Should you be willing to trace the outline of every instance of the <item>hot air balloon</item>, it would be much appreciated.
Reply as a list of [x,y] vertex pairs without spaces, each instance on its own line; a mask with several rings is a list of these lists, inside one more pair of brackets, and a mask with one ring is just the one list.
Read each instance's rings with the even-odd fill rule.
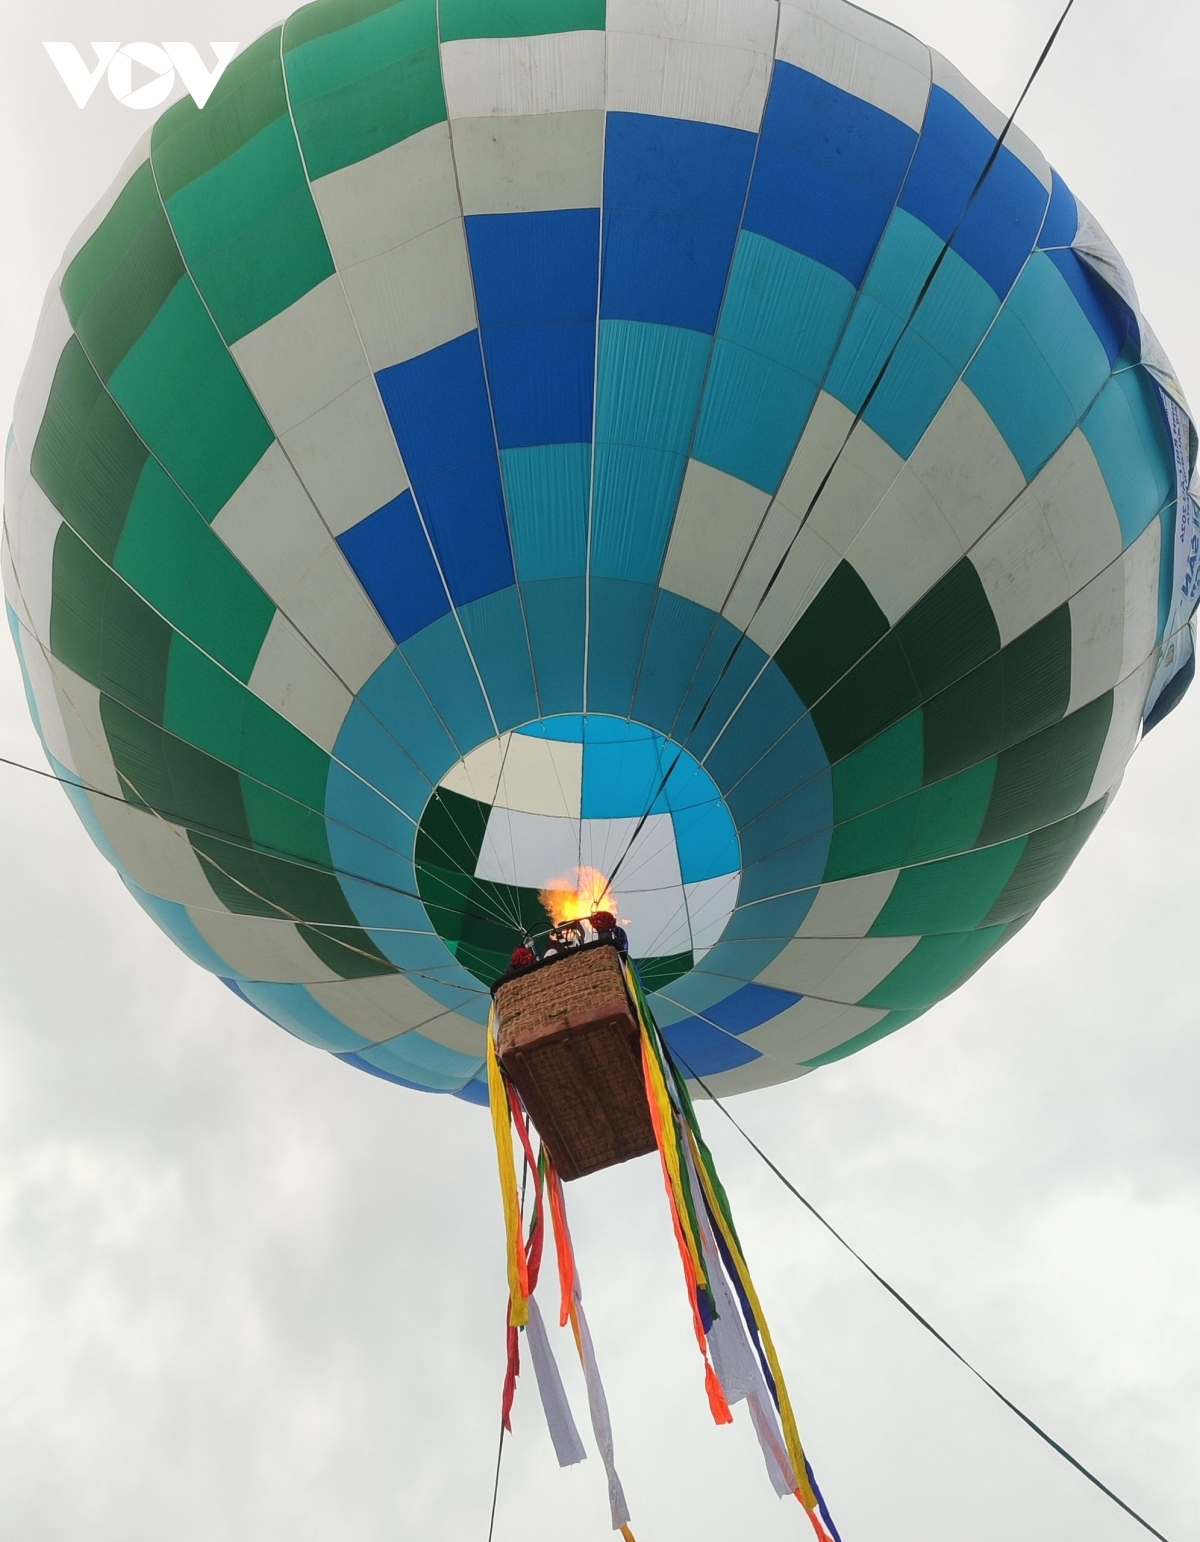
[[489,989],[524,940],[603,907],[621,925],[668,1052],[718,1096],[782,1082],[856,1051],[911,1021],[964,981],[1035,914],[1095,827],[1141,734],[1177,703],[1193,673],[1195,431],[1181,390],[1105,232],[1026,138],[938,54],[899,29],[838,0],[316,0],[236,56],[202,110],[186,98],[164,111],[70,244],[47,298],[7,444],[4,585],[35,724],[79,815],[136,900],[189,956],[294,1035],[377,1077],[486,1104]]
[[1191,658],[1175,548],[1195,444],[1180,391],[1104,233],[1016,127],[962,219],[1003,118],[942,58],[901,31],[837,1],[649,5],[648,0],[407,0],[391,5],[320,0],[242,51],[201,111],[187,98],[164,112],[73,241],[47,297],[7,455],[5,593],[37,727],[58,771],[111,797],[72,792],[78,812],[137,900],[189,955],[299,1037],[402,1084],[480,1099],[487,989],[523,933],[547,927],[542,890],[577,888],[576,868],[620,868],[616,900],[665,1036],[719,1093],[779,1082],[860,1048],[927,1010],[1023,925],[1063,874],[1112,795],[1174,654]]

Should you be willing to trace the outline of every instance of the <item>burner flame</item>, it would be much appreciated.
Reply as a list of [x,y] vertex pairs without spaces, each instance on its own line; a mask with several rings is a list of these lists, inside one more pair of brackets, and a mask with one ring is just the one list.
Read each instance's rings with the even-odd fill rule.
[[574,870],[574,876],[555,877],[539,894],[540,902],[556,925],[573,920],[586,920],[599,911],[607,911],[616,915],[618,902],[605,875],[593,866],[581,865]]

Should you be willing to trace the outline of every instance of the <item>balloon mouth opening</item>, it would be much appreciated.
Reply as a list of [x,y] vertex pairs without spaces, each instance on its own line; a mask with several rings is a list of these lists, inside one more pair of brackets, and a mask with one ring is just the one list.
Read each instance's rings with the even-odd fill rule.
[[514,948],[530,942],[539,949],[554,928],[569,926],[596,933],[621,928],[649,988],[658,989],[689,973],[719,941],[734,909],[740,881],[740,850],[733,819],[715,782],[694,758],[650,726],[601,714],[541,718],[476,745],[443,773],[420,818],[415,851],[415,877],[430,925],[468,973],[489,986],[508,967]]

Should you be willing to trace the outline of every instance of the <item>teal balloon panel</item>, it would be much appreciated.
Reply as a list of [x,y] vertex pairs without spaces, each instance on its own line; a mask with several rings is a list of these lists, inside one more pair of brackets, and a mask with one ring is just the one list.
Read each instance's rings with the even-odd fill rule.
[[1118,255],[1063,181],[1015,128],[977,189],[1004,120],[941,56],[841,0],[317,0],[235,57],[202,110],[187,98],[165,110],[71,244],[47,299],[7,448],[4,584],[35,723],[81,819],[136,899],[188,955],[288,1031],[377,1076],[479,1101],[489,986],[524,933],[548,927],[545,892],[589,866],[609,875],[665,1037],[688,1069],[730,1092],[788,1079],[865,1046],[929,1009],[1024,925],[1069,867],[1119,781],[1145,720],[1177,700],[1190,675],[1190,609],[1177,550],[1189,534],[1192,422]]

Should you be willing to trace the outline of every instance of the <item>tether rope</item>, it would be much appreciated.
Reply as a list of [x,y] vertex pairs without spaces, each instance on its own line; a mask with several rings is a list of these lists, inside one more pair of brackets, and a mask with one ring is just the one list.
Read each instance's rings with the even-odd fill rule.
[[493,1542],[496,1513],[506,1430],[502,1419],[501,1421],[499,1439],[496,1458],[494,1480],[488,1534],[488,1542]]
[[793,1183],[732,1115],[723,1103],[677,1051],[672,1049],[670,1053],[743,1139],[775,1176],[812,1216],[901,1307],[991,1393],[1049,1447],[1139,1525],[1159,1542],[1170,1542],[1167,1537],[1117,1494],[1061,1444],[1050,1435],[980,1371],[895,1287],[873,1267]]
[[[503,1413],[500,1425],[500,1432],[496,1458],[494,1482],[487,1542],[493,1542],[493,1539],[506,1430]],[[527,1187],[530,1170],[528,1156],[523,1159],[519,1207],[523,1227]]]

